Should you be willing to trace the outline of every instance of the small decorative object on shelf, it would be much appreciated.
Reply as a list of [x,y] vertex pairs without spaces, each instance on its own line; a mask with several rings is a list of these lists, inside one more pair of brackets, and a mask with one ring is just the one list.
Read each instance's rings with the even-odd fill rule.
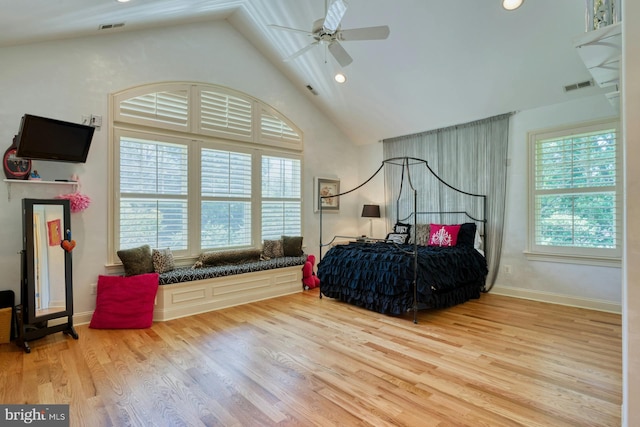
[[31,160],[16,157],[17,146],[16,143],[16,137],[14,137],[12,143],[6,151],[5,151],[3,159],[3,167],[5,175],[7,179],[26,179],[29,177],[32,165]]
[[37,170],[33,170],[30,174],[30,175],[28,179],[34,181],[41,181],[41,178]]
[[621,0],[586,0],[587,7],[586,16],[586,31],[592,31],[621,21]]

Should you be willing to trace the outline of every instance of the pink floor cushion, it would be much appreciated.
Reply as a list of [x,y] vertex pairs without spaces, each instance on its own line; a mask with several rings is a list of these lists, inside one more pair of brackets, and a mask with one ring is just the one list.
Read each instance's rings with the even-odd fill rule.
[[89,327],[97,329],[124,329],[149,328],[153,322],[153,309],[159,282],[159,276],[156,272],[131,276],[99,276],[97,286],[96,308],[93,314]]

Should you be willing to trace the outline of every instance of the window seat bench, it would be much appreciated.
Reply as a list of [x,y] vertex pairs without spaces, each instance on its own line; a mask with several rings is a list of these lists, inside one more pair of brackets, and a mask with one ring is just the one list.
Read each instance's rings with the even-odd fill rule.
[[275,297],[302,291],[302,266],[306,261],[307,255],[298,257],[284,257],[261,261],[248,262],[235,265],[226,265],[198,268],[182,267],[160,274],[159,285],[153,317],[153,321],[163,321]]

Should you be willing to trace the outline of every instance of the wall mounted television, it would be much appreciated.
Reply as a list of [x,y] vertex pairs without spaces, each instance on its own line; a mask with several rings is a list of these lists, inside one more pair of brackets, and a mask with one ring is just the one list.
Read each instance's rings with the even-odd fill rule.
[[17,151],[15,156],[27,159],[82,163],[86,162],[95,128],[90,126],[26,114],[22,118],[19,132],[16,139]]

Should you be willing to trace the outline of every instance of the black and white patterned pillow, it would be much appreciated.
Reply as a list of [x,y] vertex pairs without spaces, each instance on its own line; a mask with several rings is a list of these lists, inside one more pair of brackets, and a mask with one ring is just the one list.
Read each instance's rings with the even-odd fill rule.
[[152,253],[152,257],[154,269],[155,273],[162,273],[174,270],[175,266],[174,258],[172,252],[170,248],[164,249],[153,249]]
[[407,233],[390,233],[386,236],[386,240],[398,244],[404,244],[408,243],[409,238],[409,234]]

